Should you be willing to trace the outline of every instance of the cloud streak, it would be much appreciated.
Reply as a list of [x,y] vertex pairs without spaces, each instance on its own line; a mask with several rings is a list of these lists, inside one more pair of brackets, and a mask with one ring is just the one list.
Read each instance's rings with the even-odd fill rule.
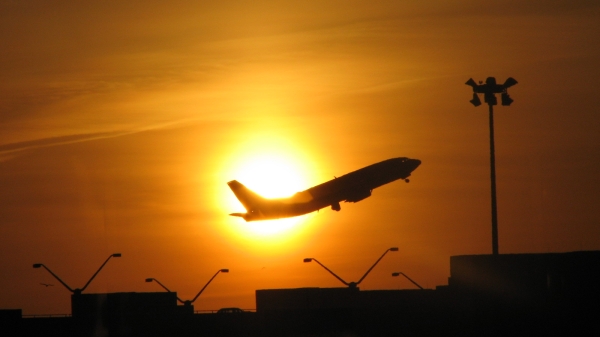
[[43,148],[58,146],[104,139],[120,137],[153,130],[175,127],[194,122],[192,119],[183,120],[141,127],[129,130],[125,130],[102,132],[85,133],[61,136],[43,138],[32,140],[11,143],[0,145],[0,162],[4,162],[14,158],[21,152]]

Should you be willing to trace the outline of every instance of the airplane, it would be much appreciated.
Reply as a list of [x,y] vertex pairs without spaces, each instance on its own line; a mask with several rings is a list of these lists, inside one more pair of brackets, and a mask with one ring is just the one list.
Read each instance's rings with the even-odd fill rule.
[[227,183],[237,198],[246,209],[247,213],[230,213],[231,216],[241,217],[247,221],[255,221],[293,217],[313,212],[329,206],[335,211],[341,211],[340,202],[357,202],[371,196],[373,189],[399,179],[409,182],[408,176],[421,164],[421,160],[401,157],[386,160],[360,169],[295,194],[288,198],[267,199],[250,190],[240,182],[233,180]]

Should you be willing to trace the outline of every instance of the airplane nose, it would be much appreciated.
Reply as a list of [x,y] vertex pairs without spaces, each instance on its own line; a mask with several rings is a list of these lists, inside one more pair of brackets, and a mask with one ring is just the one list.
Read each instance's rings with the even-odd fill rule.
[[409,161],[411,169],[411,172],[415,170],[421,163],[421,161],[417,159],[410,159]]

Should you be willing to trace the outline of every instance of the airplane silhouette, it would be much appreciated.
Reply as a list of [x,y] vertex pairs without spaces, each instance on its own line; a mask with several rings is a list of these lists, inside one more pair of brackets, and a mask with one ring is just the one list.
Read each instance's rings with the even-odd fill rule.
[[399,179],[409,182],[408,178],[415,169],[421,164],[421,160],[402,157],[389,159],[360,169],[295,194],[289,198],[269,199],[263,197],[252,191],[235,179],[227,183],[248,213],[230,213],[231,216],[241,217],[248,221],[275,219],[291,217],[302,215],[330,206],[335,211],[341,211],[340,202],[357,202],[370,196],[373,189]]
[[51,286],[55,286],[52,284],[40,283],[40,285],[44,285],[46,287]]

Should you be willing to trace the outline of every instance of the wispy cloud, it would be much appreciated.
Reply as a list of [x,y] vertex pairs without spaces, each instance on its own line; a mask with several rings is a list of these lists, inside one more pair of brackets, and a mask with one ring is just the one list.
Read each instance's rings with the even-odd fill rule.
[[154,130],[175,127],[194,122],[191,119],[163,123],[149,126],[145,126],[133,129],[105,132],[98,132],[77,134],[61,136],[42,138],[33,140],[17,142],[0,145],[0,162],[2,162],[15,158],[20,152],[42,148],[65,145],[70,144],[97,140],[124,136]]

